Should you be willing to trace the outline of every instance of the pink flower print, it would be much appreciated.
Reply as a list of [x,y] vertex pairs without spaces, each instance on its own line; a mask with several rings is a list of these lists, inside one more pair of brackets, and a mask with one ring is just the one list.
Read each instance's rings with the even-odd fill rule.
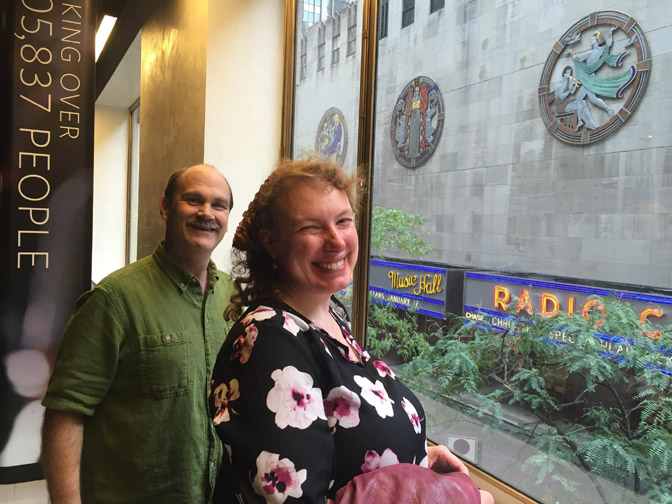
[[232,379],[229,383],[228,388],[225,383],[221,383],[214,391],[214,404],[217,410],[213,420],[214,425],[218,425],[222,422],[228,422],[230,419],[230,412],[236,414],[235,410],[229,407],[229,402],[236,400],[240,397],[239,388],[239,384],[237,379]]
[[359,396],[348,389],[344,386],[340,386],[331,390],[324,402],[324,407],[329,427],[333,427],[338,422],[342,428],[349,428],[357,426],[360,421],[359,414],[359,410],[361,403]]
[[373,364],[376,369],[381,377],[390,376],[393,378],[396,378],[394,373],[388,365],[384,362],[379,360],[380,361],[374,361]]
[[253,482],[253,487],[256,493],[263,497],[268,504],[283,504],[288,497],[298,498],[302,497],[303,493],[301,486],[307,477],[307,470],[303,469],[296,471],[294,463],[290,460],[286,458],[280,459],[278,454],[262,451],[256,459],[257,472]]
[[307,323],[299,317],[289,312],[284,311],[282,312],[284,319],[283,328],[289,331],[295,336],[297,335],[299,331],[306,331],[310,328]]
[[273,317],[277,312],[272,308],[266,306],[260,305],[253,311],[247,314],[242,320],[243,325],[247,325],[254,320],[259,321],[265,320]]
[[365,455],[365,461],[361,468],[362,472],[366,473],[379,468],[399,464],[398,456],[390,449],[388,448],[384,450],[383,455],[379,455],[375,450],[368,450]]
[[403,408],[407,414],[412,425],[416,433],[419,434],[421,433],[421,421],[419,417],[416,409],[410,401],[404,397],[401,403]]
[[372,406],[376,409],[376,411],[381,418],[391,417],[394,416],[393,406],[394,402],[389,397],[382,383],[378,379],[375,384],[365,377],[356,375],[354,378],[355,382],[362,388],[360,395]]
[[230,355],[230,360],[239,359],[240,364],[244,364],[248,361],[258,334],[258,330],[255,325],[250,325],[245,328],[245,332],[236,339],[233,345],[234,352]]
[[275,382],[274,387],[269,391],[266,401],[267,407],[275,413],[275,424],[282,429],[289,426],[301,429],[307,428],[318,418],[326,420],[321,390],[313,387],[313,379],[309,374],[298,371],[294,366],[288,366],[281,370],[277,368],[271,376]]

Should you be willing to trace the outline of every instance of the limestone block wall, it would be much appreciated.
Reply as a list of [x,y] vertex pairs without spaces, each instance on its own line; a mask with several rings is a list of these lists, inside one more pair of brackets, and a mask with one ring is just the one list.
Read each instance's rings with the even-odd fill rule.
[[[373,203],[427,216],[427,240],[437,248],[428,260],[450,265],[615,282],[661,288],[672,288],[672,25],[672,0],[592,2],[590,6],[578,0],[557,0],[541,3],[536,0],[446,0],[444,8],[430,14],[428,1],[415,1],[415,22],[401,29],[402,0],[389,0],[388,36],[379,40],[376,88],[376,127],[373,176]],[[648,86],[634,114],[613,134],[601,142],[583,146],[567,145],[550,134],[539,112],[538,90],[543,67],[555,43],[578,20],[600,9],[622,11],[636,19],[648,38],[653,61]],[[339,65],[330,66],[330,20],[326,24],[326,69],[317,72],[317,24],[307,31],[307,77],[295,83],[295,149],[314,145],[315,132],[322,114],[331,106],[339,107],[347,116],[349,141],[346,165],[355,166],[361,22],[358,27],[357,58],[341,56]],[[414,169],[405,168],[395,159],[390,138],[392,111],[400,92],[415,76],[427,76],[441,88],[445,111],[444,127],[437,149],[426,163]],[[627,38],[622,30],[615,31],[612,53],[623,48]],[[572,61],[562,58],[553,72],[552,84],[560,80],[562,67]],[[589,105],[598,124],[608,119],[607,113]],[[347,23],[341,22],[341,45],[347,40]],[[623,100],[606,100],[618,112]],[[626,67],[637,61],[633,53],[625,58]],[[297,76],[300,62],[297,39]]]
[[[429,259],[447,264],[556,275],[667,288],[672,285],[672,141],[671,35],[672,2],[592,2],[589,9],[584,2],[567,0],[541,3],[533,0],[446,1],[445,8],[430,15],[428,2],[416,2],[414,24],[401,29],[401,0],[390,0],[389,36],[379,41],[373,203],[428,216],[428,239],[437,249]],[[596,10],[619,10],[634,17],[647,34],[652,54],[652,72],[645,95],[633,116],[614,134],[599,143],[583,146],[566,145],[548,133],[539,113],[538,90],[542,68],[555,42],[578,20]],[[434,79],[442,92],[446,114],[442,137],[435,153],[425,165],[407,170],[394,159],[389,133],[392,108],[403,87],[418,74]],[[623,46],[625,33],[616,31],[614,48]],[[606,113],[593,109],[596,120],[607,119]],[[626,64],[636,63],[636,57],[629,55]],[[558,79],[566,60],[556,68]],[[618,111],[619,101],[611,101]]]
[[[294,134],[293,147],[294,157],[303,149],[314,149],[316,134],[323,114],[331,107],[336,107],[343,113],[346,120],[347,140],[347,150],[343,165],[347,170],[352,171],[356,168],[361,62],[361,42],[362,8],[354,1],[354,6],[345,8],[340,12],[339,41],[339,59],[337,63],[332,64],[332,46],[334,30],[337,25],[333,17],[324,22],[312,25],[306,33],[307,55],[306,77],[300,80],[300,51],[301,41],[300,24],[297,20],[297,33],[295,57],[295,84],[293,130]],[[357,25],[356,52],[347,56],[348,24],[348,11],[352,8],[356,9]],[[325,57],[324,68],[318,71],[318,39],[319,29],[325,29]]]

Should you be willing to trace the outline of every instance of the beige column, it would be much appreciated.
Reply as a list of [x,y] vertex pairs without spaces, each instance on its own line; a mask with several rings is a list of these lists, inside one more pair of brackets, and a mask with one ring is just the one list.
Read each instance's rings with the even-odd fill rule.
[[163,238],[165,228],[159,214],[158,203],[168,177],[173,171],[182,167],[203,162],[204,150],[205,95],[208,0],[167,0],[158,3],[158,7],[142,29],[141,42],[142,61],[140,117],[140,154],[138,224],[138,258],[150,254],[158,241]]

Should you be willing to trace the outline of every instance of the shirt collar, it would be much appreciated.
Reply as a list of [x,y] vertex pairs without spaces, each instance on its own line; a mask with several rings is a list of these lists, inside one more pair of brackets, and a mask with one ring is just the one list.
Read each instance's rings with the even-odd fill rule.
[[[193,274],[179,267],[171,260],[166,251],[163,240],[157,244],[153,253],[153,257],[159,266],[180,290],[183,292],[187,289],[189,285],[194,279],[198,280]],[[219,279],[217,267],[213,261],[210,259],[207,268],[209,280],[209,290],[213,291],[215,285]]]

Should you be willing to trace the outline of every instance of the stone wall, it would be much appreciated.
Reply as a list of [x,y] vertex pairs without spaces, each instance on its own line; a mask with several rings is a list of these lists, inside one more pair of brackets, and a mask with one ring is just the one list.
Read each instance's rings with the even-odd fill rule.
[[[595,1],[589,5],[577,0],[542,2],[536,0],[446,1],[444,8],[430,15],[428,2],[416,2],[414,24],[401,29],[402,0],[389,0],[388,36],[379,41],[376,92],[376,124],[373,197],[375,205],[394,207],[429,217],[427,238],[437,249],[428,259],[445,264],[669,288],[672,284],[672,114],[672,1]],[[632,116],[615,133],[600,142],[583,146],[567,145],[550,134],[540,116],[538,92],[543,67],[555,43],[578,20],[599,9],[622,11],[635,18],[648,37],[653,62],[647,89]],[[402,89],[416,76],[428,76],[441,88],[446,116],[440,142],[430,160],[416,169],[405,168],[395,159],[390,138],[391,112]],[[328,51],[325,71],[316,72],[316,46],[308,29],[308,76],[296,86],[296,144],[314,135],[321,114],[332,105],[356,117],[359,54],[335,70],[329,68]],[[615,31],[612,53],[623,49],[627,38],[622,30]],[[355,122],[348,122],[349,155],[354,156]],[[560,80],[562,67],[572,61],[562,58],[553,72],[552,84]],[[589,104],[598,124],[609,119],[606,113]],[[617,112],[623,100],[606,100]],[[627,66],[637,61],[632,53],[623,62]],[[587,48],[589,40],[582,40],[580,47]]]

